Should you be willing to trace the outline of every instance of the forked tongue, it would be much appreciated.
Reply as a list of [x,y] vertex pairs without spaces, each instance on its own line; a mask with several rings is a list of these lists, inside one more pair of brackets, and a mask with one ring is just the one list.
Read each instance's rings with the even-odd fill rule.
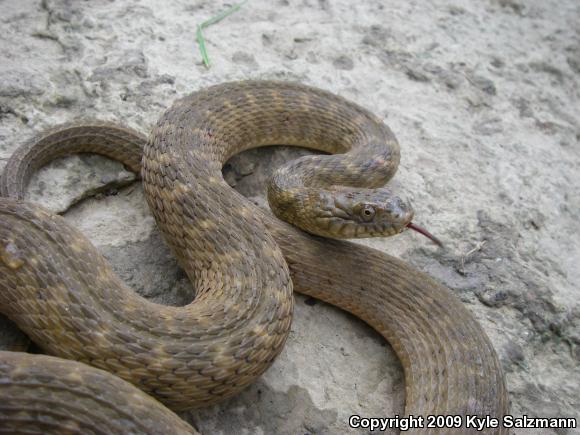
[[443,247],[443,243],[428,231],[425,229],[411,222],[407,224],[407,228],[409,228],[425,236],[440,247]]

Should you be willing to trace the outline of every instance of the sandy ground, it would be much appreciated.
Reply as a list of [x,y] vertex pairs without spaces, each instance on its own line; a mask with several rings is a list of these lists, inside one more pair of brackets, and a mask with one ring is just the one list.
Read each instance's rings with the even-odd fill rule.
[[[236,13],[205,31],[212,68],[204,68],[195,40],[195,26],[230,5],[224,2],[175,0],[65,1],[0,0],[0,171],[13,149],[36,132],[65,121],[90,117],[118,121],[145,132],[177,97],[211,84],[246,78],[290,79],[327,89],[364,105],[386,120],[404,148],[401,167],[393,184],[413,199],[419,221],[446,242],[446,249],[438,250],[411,233],[367,243],[401,257],[448,285],[481,322],[497,350],[506,372],[513,415],[580,418],[580,181],[580,3],[576,0],[437,0],[433,1],[251,0]],[[389,345],[360,321],[329,306],[299,297],[288,347],[261,380],[238,397],[219,406],[183,415],[207,434],[318,434],[351,433],[346,424],[349,415],[390,416],[403,411],[404,385],[401,368]],[[137,183],[126,186],[132,177],[120,166],[96,157],[82,156],[56,162],[41,173],[30,188],[30,197],[55,210],[65,210],[87,190],[105,187],[105,192],[71,207],[65,217],[80,227],[112,262],[122,277],[143,295],[167,304],[187,303],[193,295],[190,286],[163,245]],[[252,151],[237,158],[225,169],[227,179],[248,196],[259,195],[270,167],[300,153],[293,149]],[[580,433],[576,431],[520,431],[515,433],[561,434]]]

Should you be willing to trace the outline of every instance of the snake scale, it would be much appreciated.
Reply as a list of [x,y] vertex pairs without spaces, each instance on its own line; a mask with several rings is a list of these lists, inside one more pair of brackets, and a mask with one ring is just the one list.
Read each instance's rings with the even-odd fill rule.
[[[266,370],[283,348],[290,326],[293,308],[292,289],[337,306],[363,319],[389,341],[403,365],[406,385],[406,415],[489,415],[500,418],[507,412],[508,400],[502,371],[491,343],[473,316],[450,291],[426,275],[387,254],[338,238],[394,235],[408,228],[413,213],[409,204],[382,187],[395,174],[399,161],[399,146],[388,126],[366,110],[329,92],[288,82],[250,81],[216,85],[178,100],[160,119],[147,140],[130,129],[100,122],[67,125],[50,131],[18,148],[2,174],[0,206],[0,309],[51,357],[17,352],[0,352],[0,426],[25,430],[112,433],[115,423],[134,433],[196,433],[158,402],[176,411],[212,404],[236,394]],[[62,218],[22,199],[31,174],[54,158],[76,152],[98,153],[119,161],[142,177],[147,201],[165,239],[197,292],[194,302],[182,307],[163,306],[147,301],[126,286],[88,240]],[[308,232],[264,212],[228,186],[221,174],[222,166],[232,155],[253,147],[278,144],[299,145],[330,154],[306,156],[284,165],[274,176],[267,192],[274,213]],[[417,429],[411,433],[440,433],[452,430]],[[485,433],[507,433],[499,427]]]

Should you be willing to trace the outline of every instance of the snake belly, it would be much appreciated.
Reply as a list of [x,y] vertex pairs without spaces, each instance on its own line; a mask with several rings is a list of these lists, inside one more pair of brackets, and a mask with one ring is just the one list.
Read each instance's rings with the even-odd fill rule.
[[[0,309],[47,353],[102,368],[133,384],[176,411],[212,404],[236,394],[266,370],[283,348],[289,329],[293,307],[292,289],[331,303],[363,319],[389,341],[402,363],[406,378],[406,415],[471,415],[501,417],[508,411],[508,400],[502,370],[490,341],[473,316],[448,289],[404,263],[377,250],[349,242],[313,237],[261,210],[228,186],[221,174],[222,166],[232,155],[253,147],[279,144],[298,145],[341,155],[329,166],[321,155],[313,158],[309,164],[324,171],[326,180],[353,178],[372,187],[391,178],[398,164],[399,147],[388,127],[364,109],[330,93],[302,85],[282,82],[250,81],[217,85],[180,99],[161,117],[147,141],[131,130],[105,123],[71,124],[49,132],[17,149],[2,175],[0,209]],[[125,286],[86,238],[62,219],[22,200],[27,183],[34,171],[54,158],[75,152],[99,153],[124,163],[134,171],[141,170],[147,201],[166,240],[196,291],[195,301],[183,307],[169,307],[151,303]],[[359,157],[382,139],[385,158],[380,167],[367,164]],[[502,427],[481,432],[462,428],[459,433],[508,433]],[[446,433],[454,430],[421,428],[410,433]],[[30,358],[25,353],[12,353],[15,360]]]

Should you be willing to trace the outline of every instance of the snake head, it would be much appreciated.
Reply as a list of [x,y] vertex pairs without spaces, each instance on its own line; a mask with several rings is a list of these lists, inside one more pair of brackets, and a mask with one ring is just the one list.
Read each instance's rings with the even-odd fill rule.
[[395,195],[389,189],[363,189],[341,188],[337,190],[319,192],[319,212],[316,219],[321,230],[318,234],[334,238],[360,238],[392,236],[405,230],[413,218],[414,212],[409,202]]
[[411,229],[427,237],[437,245],[442,246],[441,242],[425,229],[412,222],[414,211],[409,202],[394,194],[388,189],[358,189],[339,187],[335,187],[334,190],[317,191],[319,205],[314,219],[315,225],[305,229],[313,234],[337,239],[354,238],[386,237],[401,233],[407,229]]

